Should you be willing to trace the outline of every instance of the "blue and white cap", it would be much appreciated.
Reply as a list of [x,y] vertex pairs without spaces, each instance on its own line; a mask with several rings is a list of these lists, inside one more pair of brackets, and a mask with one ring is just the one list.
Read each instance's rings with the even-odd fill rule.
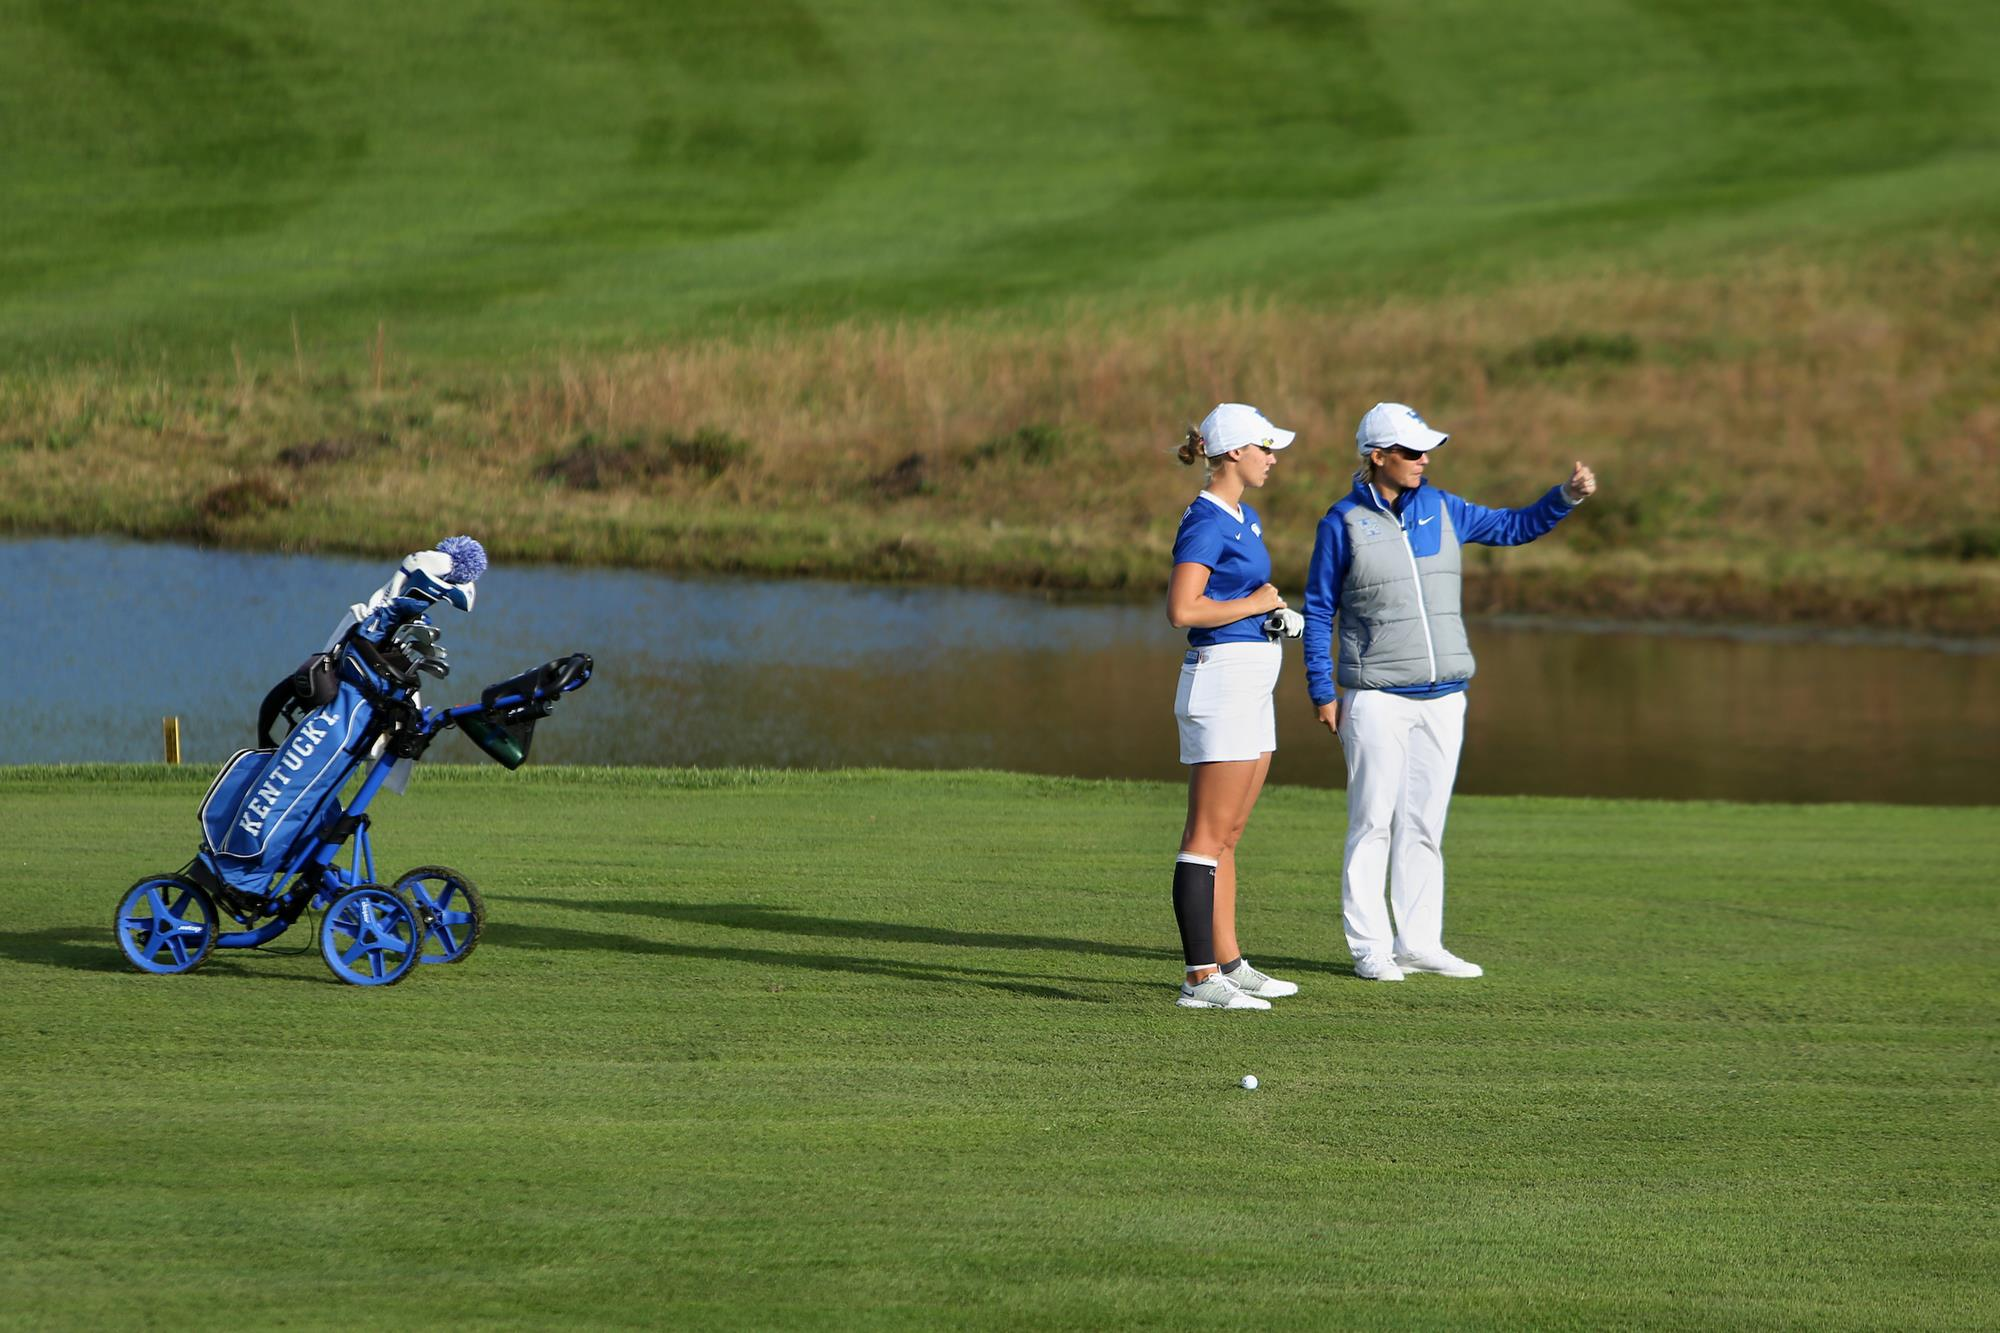
[[1415,452],[1428,452],[1442,446],[1449,438],[1449,434],[1432,429],[1414,409],[1401,403],[1380,402],[1363,415],[1357,430],[1357,453],[1364,458],[1373,450],[1399,446]]
[[1214,408],[1202,422],[1198,429],[1203,441],[1206,456],[1215,457],[1252,444],[1277,451],[1286,447],[1295,439],[1295,432],[1280,429],[1274,425],[1255,407],[1238,403],[1223,403]]

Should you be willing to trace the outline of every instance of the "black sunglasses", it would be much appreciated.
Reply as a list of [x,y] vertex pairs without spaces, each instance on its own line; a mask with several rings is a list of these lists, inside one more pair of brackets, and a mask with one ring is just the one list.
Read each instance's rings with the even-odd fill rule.
[[1409,461],[1414,461],[1426,457],[1429,451],[1416,451],[1400,445],[1390,445],[1386,451],[1396,456]]

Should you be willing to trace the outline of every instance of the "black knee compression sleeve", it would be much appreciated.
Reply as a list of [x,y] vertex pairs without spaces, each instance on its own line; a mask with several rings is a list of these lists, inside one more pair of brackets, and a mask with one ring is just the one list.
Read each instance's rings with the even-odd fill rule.
[[1176,861],[1173,882],[1173,905],[1183,945],[1185,963],[1189,968],[1215,966],[1213,919],[1216,865],[1215,860],[1184,853]]

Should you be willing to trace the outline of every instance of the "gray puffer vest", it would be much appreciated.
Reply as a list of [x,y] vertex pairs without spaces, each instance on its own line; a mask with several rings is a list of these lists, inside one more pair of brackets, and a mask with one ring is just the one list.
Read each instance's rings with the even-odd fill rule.
[[[1441,504],[1423,516],[1438,525],[1439,547],[1434,554],[1418,557],[1398,517],[1355,503],[1342,517],[1352,558],[1339,596],[1337,682],[1345,689],[1395,688],[1471,679],[1476,669],[1461,615],[1461,544],[1447,508]],[[1402,518],[1415,521],[1414,505]]]

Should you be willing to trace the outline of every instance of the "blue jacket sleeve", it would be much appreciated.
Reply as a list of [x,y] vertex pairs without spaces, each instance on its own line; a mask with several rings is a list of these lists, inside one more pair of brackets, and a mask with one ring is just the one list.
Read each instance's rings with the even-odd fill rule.
[[1308,692],[1316,708],[1337,698],[1331,649],[1332,625],[1339,608],[1340,591],[1349,563],[1344,524],[1330,512],[1319,524],[1306,579],[1304,611],[1303,648]]
[[1561,487],[1556,486],[1532,505],[1514,509],[1491,509],[1471,503],[1456,495],[1446,492],[1440,498],[1449,511],[1461,542],[1501,546],[1516,546],[1529,543],[1553,529],[1573,508],[1562,498]]

